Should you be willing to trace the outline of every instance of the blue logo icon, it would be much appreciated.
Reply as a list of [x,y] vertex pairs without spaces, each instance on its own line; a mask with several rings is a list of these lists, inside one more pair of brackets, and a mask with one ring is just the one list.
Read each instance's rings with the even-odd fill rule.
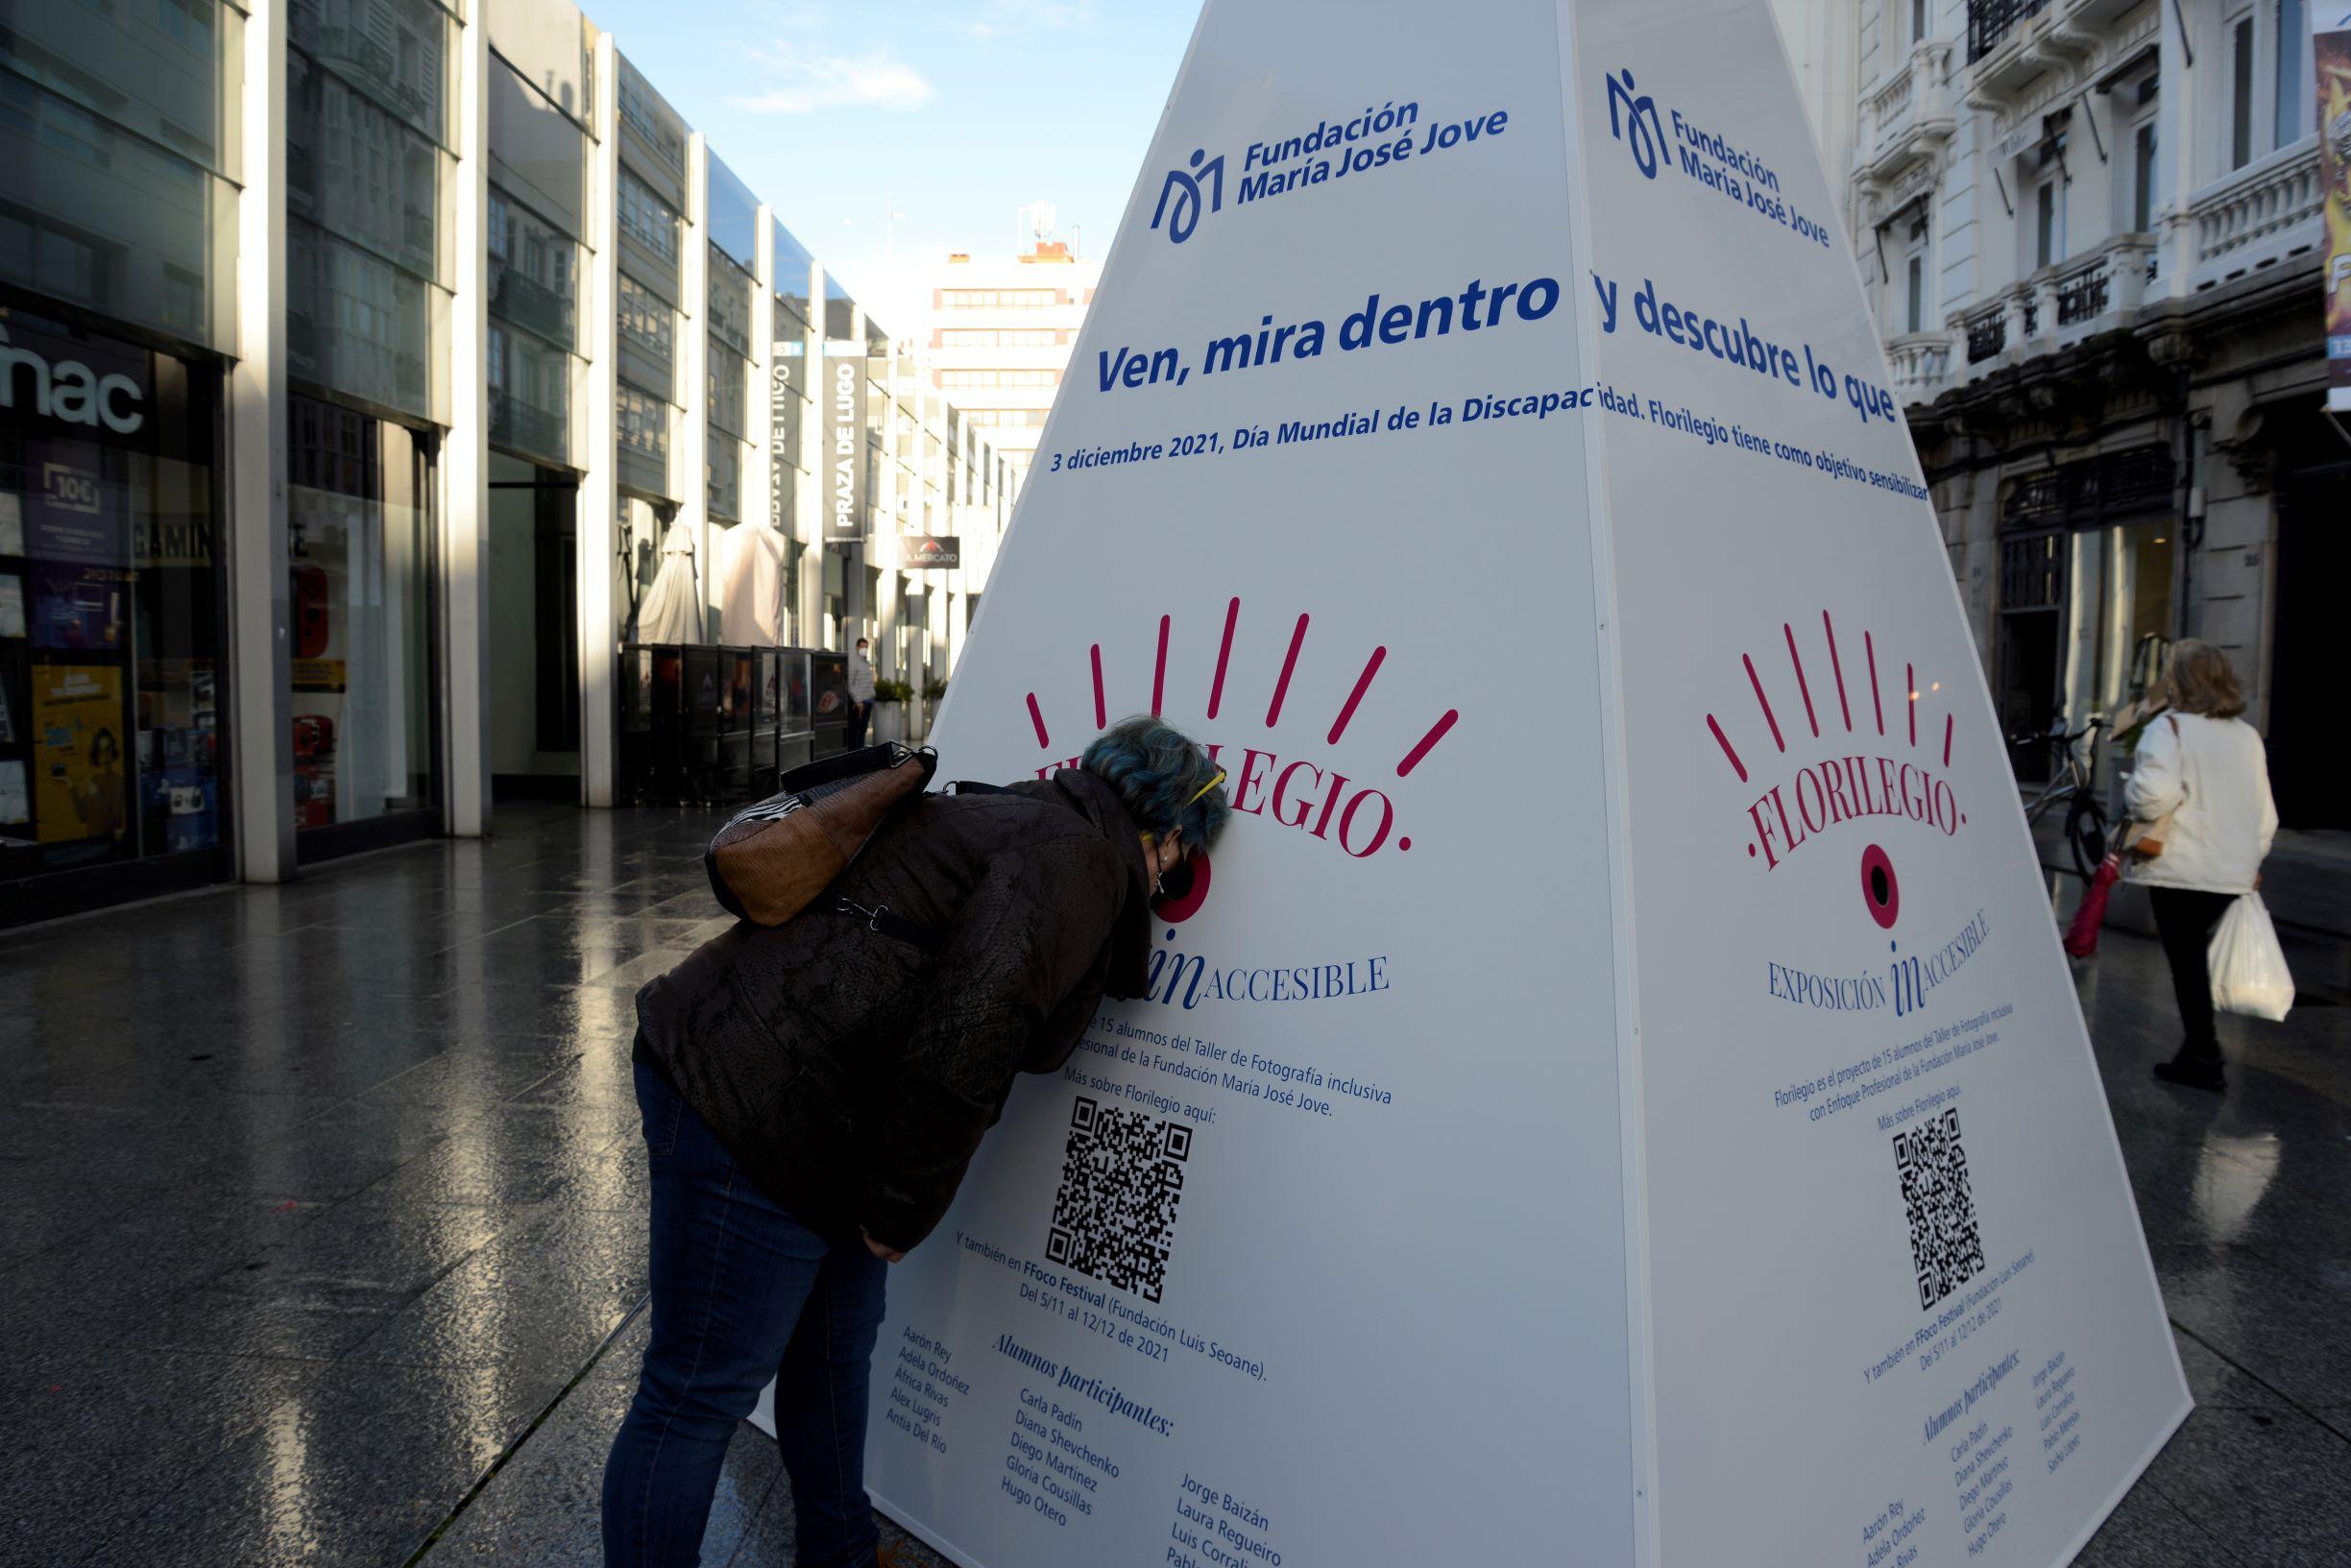
[[1221,211],[1224,155],[1204,162],[1204,149],[1196,149],[1189,158],[1190,173],[1180,169],[1168,172],[1150,228],[1159,229],[1164,219],[1171,243],[1181,244],[1191,237],[1202,213],[1202,181],[1209,181],[1206,211]]
[[1606,77],[1612,135],[1628,143],[1635,162],[1645,178],[1655,181],[1665,137],[1662,123],[1651,95],[1636,95],[1636,82],[1628,68]]

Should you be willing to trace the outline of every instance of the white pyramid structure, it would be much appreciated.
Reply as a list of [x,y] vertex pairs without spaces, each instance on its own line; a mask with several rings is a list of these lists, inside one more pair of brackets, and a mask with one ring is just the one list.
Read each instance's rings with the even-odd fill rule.
[[944,1225],[891,1276],[868,1476],[882,1505],[969,1568],[1543,1563],[1882,1568],[2069,1561],[2190,1408],[2101,1088],[1937,525],[1765,0],[1209,0],[1141,175],[936,735],[947,777],[1007,778],[1067,766],[1108,721],[1153,710],[1216,748],[1239,813],[1199,889],[1157,925],[1152,997],[1105,1005],[1064,1074],[1021,1081]]

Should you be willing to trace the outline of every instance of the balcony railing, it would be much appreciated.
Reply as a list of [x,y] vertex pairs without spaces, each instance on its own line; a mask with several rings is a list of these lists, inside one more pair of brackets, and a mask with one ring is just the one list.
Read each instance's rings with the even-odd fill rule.
[[1976,365],[1996,357],[2005,350],[2007,340],[2006,317],[2003,310],[1996,308],[1968,319],[1966,325],[1967,357],[1970,365]]
[[2323,190],[2320,178],[2317,138],[2314,135],[2258,161],[2197,193],[2191,204],[2196,260],[2192,288],[2201,290],[2319,243]]
[[2097,264],[2062,278],[2056,288],[2056,321],[2060,328],[2091,322],[2107,311],[2110,297],[2109,277],[2103,260]]
[[1914,61],[1905,64],[1866,99],[1866,110],[1879,145],[1899,134],[1913,115],[1917,99],[1918,63]]
[[526,329],[553,344],[568,347],[573,342],[571,299],[534,278],[521,270],[492,257],[492,291],[488,308],[498,318]]
[[489,438],[492,442],[561,462],[569,459],[567,421],[559,414],[531,405],[500,387],[488,388],[489,413]]
[[1968,63],[1973,65],[1997,50],[2019,24],[2045,10],[2049,0],[1970,0],[1968,11]]
[[1951,334],[1946,332],[1905,334],[1887,341],[1886,350],[1895,391],[1906,404],[1931,402],[1949,382],[1952,344]]

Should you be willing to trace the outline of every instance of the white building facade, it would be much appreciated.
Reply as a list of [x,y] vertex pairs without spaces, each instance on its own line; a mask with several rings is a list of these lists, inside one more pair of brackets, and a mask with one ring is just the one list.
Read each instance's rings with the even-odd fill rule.
[[1067,243],[1039,237],[1022,253],[992,258],[959,252],[949,255],[931,290],[932,314],[923,351],[931,366],[933,384],[965,411],[965,417],[984,430],[1019,475],[1031,463],[1053,400],[1070,365],[1077,336],[1101,277],[1101,262],[1079,257]]
[[[2231,653],[2269,742],[2280,803],[2289,826],[2341,826],[2347,810],[2321,780],[2337,706],[2319,683],[2338,638],[2325,595],[2346,567],[2341,522],[2351,512],[2351,451],[2323,415],[2322,226],[2310,0],[1862,0],[1852,10],[1853,116],[1824,109],[1823,145],[1846,165],[1853,239],[2006,730],[2030,735],[2116,711],[2158,675],[2170,641],[2199,636]],[[1782,17],[1799,67],[1833,76],[1837,47]],[[2020,778],[2047,777],[2049,748],[2019,746]]]
[[[0,35],[0,925],[222,880],[281,880],[315,860],[420,836],[487,832],[499,798],[533,794],[607,807],[622,794],[638,698],[658,678],[715,690],[719,725],[796,700],[821,717],[820,691],[750,699],[771,665],[724,653],[721,644],[831,651],[871,634],[884,676],[943,681],[1008,509],[1009,474],[983,427],[968,423],[895,340],[571,0],[148,0],[142,5],[26,5]],[[854,359],[863,387],[854,514],[836,518],[813,368]],[[636,645],[650,602],[682,656],[686,680]],[[920,540],[959,531],[971,547],[958,558]]]

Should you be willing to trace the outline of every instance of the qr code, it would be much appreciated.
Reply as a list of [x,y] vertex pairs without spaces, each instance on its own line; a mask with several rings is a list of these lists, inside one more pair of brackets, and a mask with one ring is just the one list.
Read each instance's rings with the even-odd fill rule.
[[1079,1097],[1075,1101],[1060,1185],[1055,1196],[1047,1249],[1048,1260],[1154,1302],[1161,1301],[1176,1218],[1195,1132],[1191,1126]]
[[1967,1161],[1955,1108],[1951,1108],[1909,1132],[1896,1135],[1892,1141],[1909,1228],[1909,1237],[1922,1310],[1933,1307],[1985,1268],[1986,1261],[1973,1202]]

